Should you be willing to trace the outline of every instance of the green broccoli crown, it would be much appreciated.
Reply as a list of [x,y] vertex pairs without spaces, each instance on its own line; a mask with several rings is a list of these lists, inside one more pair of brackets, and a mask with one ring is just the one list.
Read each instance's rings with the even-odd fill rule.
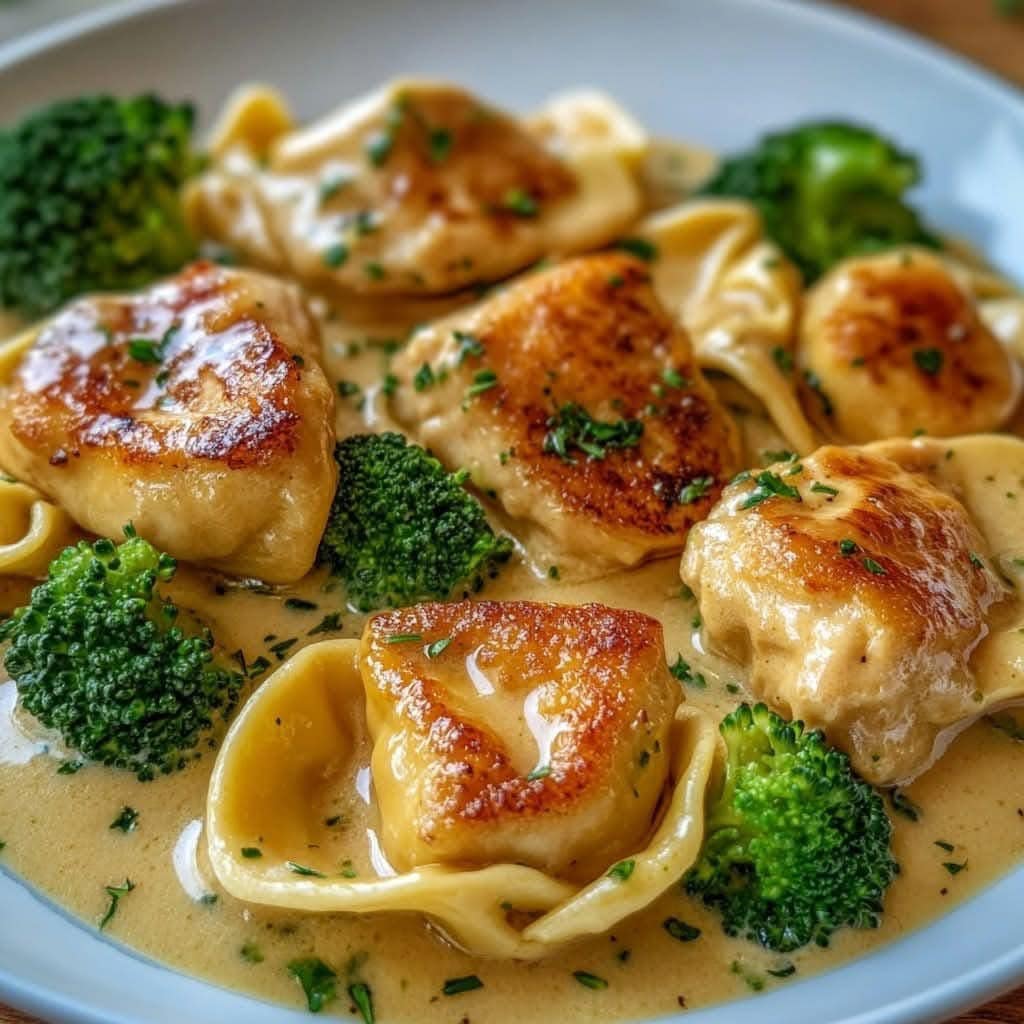
[[811,942],[825,947],[834,931],[843,926],[876,927],[882,913],[884,893],[899,869],[890,851],[891,826],[879,794],[852,772],[847,755],[830,747],[820,731],[806,731],[802,722],[788,723],[762,704],[751,707],[745,703],[724,719],[719,729],[728,749],[722,791],[709,813],[702,857],[686,877],[686,889],[722,914],[725,933],[743,936],[773,950],[789,952]]
[[346,584],[350,602],[364,612],[387,606],[398,607],[429,599],[446,599],[461,585],[465,594],[481,589],[486,576],[494,576],[513,551],[510,538],[495,536],[479,503],[464,488],[466,473],[449,474],[435,458],[397,433],[349,436],[336,447],[335,455],[339,469],[339,483],[318,557]]
[[158,595],[155,586],[174,577],[177,563],[126,528],[126,540],[118,546],[108,539],[68,547],[51,563],[47,581],[33,589],[30,602],[0,626],[0,641],[9,641],[4,660],[24,708],[46,726],[59,731],[67,745],[94,762],[135,771],[143,781],[179,769],[198,754],[200,735],[213,726],[215,712],[224,717],[236,703],[242,676],[216,665],[210,635],[187,635],[176,623],[178,608]]
[[799,268],[811,282],[840,260],[903,244],[938,245],[936,238],[925,228],[914,209],[904,201],[904,193],[920,180],[917,158],[899,149],[871,129],[838,122],[801,123],[790,130],[765,136],[753,149],[725,160],[716,174],[700,189],[703,195],[744,198],[758,206],[767,233]]
[[31,316],[45,314],[76,295],[92,291],[134,288],[177,269],[194,254],[194,244],[186,227],[180,193],[184,180],[198,168],[190,141],[194,113],[190,104],[171,105],[152,95],[123,100],[107,96],[88,96],[49,105],[0,134],[0,304]]

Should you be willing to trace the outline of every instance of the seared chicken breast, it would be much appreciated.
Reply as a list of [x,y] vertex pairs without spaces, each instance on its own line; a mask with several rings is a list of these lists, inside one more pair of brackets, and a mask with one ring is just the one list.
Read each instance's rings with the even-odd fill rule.
[[419,330],[392,365],[399,382],[393,405],[396,418],[451,467],[466,467],[478,488],[494,495],[514,521],[535,562],[568,560],[574,572],[598,573],[681,550],[687,529],[706,514],[738,466],[736,429],[696,366],[688,336],[659,305],[643,263],[618,253],[579,258],[527,277],[472,310]]
[[367,622],[360,653],[370,731],[374,741],[373,776],[381,814],[383,843],[390,861],[401,870],[435,863],[469,865],[521,863],[563,878],[589,881],[645,840],[669,774],[667,735],[682,691],[667,673],[661,625],[645,615],[596,605],[564,606],[534,602],[476,602],[428,604],[379,615]]
[[825,730],[831,742],[848,752],[857,771],[874,784],[906,781],[927,768],[941,751],[944,732],[978,715],[977,688],[969,658],[989,631],[986,615],[1007,593],[992,567],[983,537],[960,502],[919,475],[867,450],[825,447],[796,463],[780,464],[731,485],[707,520],[693,529],[682,563],[682,577],[698,597],[706,638],[716,651],[749,667],[751,691],[783,714]]
[[802,320],[799,359],[810,387],[804,393],[809,413],[827,430],[850,442],[862,442],[923,432],[937,437],[996,430],[1005,424],[1019,401],[1022,377],[1019,363],[983,322],[972,297],[937,256],[918,249],[848,260],[835,268],[808,293]]
[[176,557],[275,582],[295,581],[311,568],[334,492],[333,394],[319,365],[318,329],[296,289],[266,276],[199,263],[171,279],[134,295],[105,295],[79,300],[42,326],[0,393],[0,462],[7,471],[53,498],[86,530],[115,537],[129,521],[154,545]]
[[[502,278],[554,251],[577,251],[606,244],[624,230],[640,211],[641,195],[628,163],[636,158],[638,127],[609,101],[595,112],[593,98],[583,97],[585,121],[561,104],[555,117],[531,127],[453,85],[400,80],[301,130],[281,131],[279,108],[272,118],[277,137],[268,143],[260,129],[268,103],[250,92],[246,107],[236,110],[236,124],[246,126],[240,146],[221,145],[222,155],[191,190],[187,204],[198,232],[228,244],[258,265],[285,272],[322,291],[384,295],[431,295]],[[239,138],[239,132],[224,128],[224,139]],[[244,145],[245,132],[253,138],[254,152]],[[251,108],[262,112],[252,125]]]

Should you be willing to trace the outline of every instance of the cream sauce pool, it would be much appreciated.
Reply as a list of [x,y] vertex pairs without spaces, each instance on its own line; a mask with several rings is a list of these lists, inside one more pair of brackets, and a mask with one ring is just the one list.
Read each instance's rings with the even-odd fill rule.
[[[0,863],[81,918],[86,927],[97,927],[110,902],[104,887],[133,882],[103,934],[174,968],[223,986],[300,1008],[304,995],[285,969],[289,960],[316,955],[339,972],[339,999],[327,1012],[356,1012],[344,995],[347,971],[355,970],[372,989],[377,1019],[383,1024],[633,1020],[749,995],[825,969],[906,933],[961,901],[1021,860],[1024,841],[1024,745],[983,721],[961,735],[938,764],[904,793],[919,810],[916,821],[894,812],[894,850],[903,870],[888,893],[884,923],[876,932],[842,931],[829,947],[779,956],[724,935],[716,918],[674,886],[656,903],[604,936],[583,941],[546,960],[532,964],[474,959],[447,945],[416,915],[352,917],[284,912],[241,903],[221,890],[206,860],[202,827],[212,751],[184,772],[146,784],[125,773],[89,766],[74,774],[58,774],[58,762],[24,743],[13,726],[11,692],[0,683]],[[483,592],[488,597],[601,603],[644,611],[663,622],[669,662],[681,654],[705,683],[686,687],[686,699],[719,717],[743,698],[743,675],[702,650],[697,605],[681,591],[676,558],[581,585],[547,576],[547,566],[512,565]],[[358,636],[363,619],[344,608],[344,596],[317,573],[286,593],[225,588],[219,578],[183,568],[171,588],[177,601],[204,617],[227,650],[242,649],[250,663],[261,655],[277,665],[272,646],[295,636],[286,657],[318,639],[307,635],[328,613],[341,612],[342,630],[329,636]],[[378,400],[390,346],[407,332],[388,324],[341,325],[329,314],[324,347],[330,376],[352,383],[339,401],[339,432],[390,426]],[[752,409],[741,417],[749,449],[782,447]],[[681,943],[662,927],[670,915],[701,929],[698,939]],[[445,980],[476,974],[484,987],[445,997]],[[24,601],[28,587],[3,580],[0,602],[7,609]],[[126,805],[138,811],[137,828],[126,833],[110,826]],[[576,970],[607,980],[607,987],[593,991],[575,980]],[[316,609],[296,610],[283,604],[289,595],[315,602]],[[364,828],[356,808],[345,829]],[[372,871],[373,863],[356,861],[354,870]],[[967,865],[953,875],[944,863]],[[339,851],[351,842],[339,831]]]

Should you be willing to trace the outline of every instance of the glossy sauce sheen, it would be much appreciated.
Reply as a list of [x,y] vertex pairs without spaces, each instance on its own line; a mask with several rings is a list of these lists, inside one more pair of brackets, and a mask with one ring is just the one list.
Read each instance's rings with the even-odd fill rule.
[[[906,791],[922,811],[916,823],[894,813],[895,851],[903,870],[889,892],[884,924],[879,932],[842,932],[830,948],[780,957],[724,936],[715,917],[674,888],[652,906],[609,934],[579,943],[549,959],[529,964],[473,959],[445,945],[421,919],[410,915],[357,917],[303,915],[246,905],[220,892],[207,863],[200,828],[213,754],[182,774],[141,785],[131,775],[94,768],[63,776],[46,756],[16,764],[6,724],[0,731],[0,837],[3,863],[95,927],[108,905],[103,886],[134,882],[105,934],[189,974],[299,1008],[303,995],[284,967],[294,957],[317,955],[338,971],[340,999],[329,1010],[346,1013],[346,963],[367,953],[358,973],[371,987],[378,1021],[425,1024],[632,1020],[748,995],[752,984],[772,988],[790,983],[765,973],[795,964],[796,979],[843,961],[928,921],[1006,870],[1024,854],[1024,796],[1018,783],[1024,764],[1024,747],[983,722],[961,735],[938,765]],[[486,598],[598,602],[642,612],[662,622],[669,663],[682,654],[705,684],[686,687],[686,698],[718,716],[741,700],[743,680],[727,665],[703,652],[696,604],[679,593],[678,560],[674,557],[581,585],[553,579],[543,568],[514,563],[483,591]],[[270,595],[236,590],[218,594],[217,578],[182,569],[172,588],[179,603],[203,615],[227,650],[242,648],[250,662],[261,654],[276,664],[271,645],[298,636],[288,655],[318,638],[307,635],[328,612],[343,610],[343,636],[360,635],[362,617],[344,612],[341,593],[323,591],[324,576],[315,574],[293,589]],[[325,339],[330,378],[359,382],[361,393],[340,401],[339,430],[350,431],[366,420],[377,430],[389,427],[374,393],[387,369],[382,340],[404,335],[385,324],[350,327],[334,323]],[[386,869],[373,840],[378,823],[369,805],[357,797],[345,808],[324,808],[324,813],[348,815],[330,848],[310,853],[320,863],[350,861],[359,874]],[[662,924],[671,915],[702,930],[696,941],[680,942]],[[484,987],[459,995],[442,995],[445,980],[476,974]],[[109,826],[126,804],[139,811],[137,830],[125,834]],[[578,970],[606,979],[608,988],[593,991],[575,979]],[[283,605],[289,594],[312,600],[318,608],[299,612]],[[25,592],[13,584],[2,595],[7,607],[23,601]],[[263,959],[253,964],[241,952],[255,946]],[[953,876],[943,863],[967,864]],[[744,422],[746,436],[758,437],[756,426]],[[219,896],[213,903],[200,901],[206,892]]]

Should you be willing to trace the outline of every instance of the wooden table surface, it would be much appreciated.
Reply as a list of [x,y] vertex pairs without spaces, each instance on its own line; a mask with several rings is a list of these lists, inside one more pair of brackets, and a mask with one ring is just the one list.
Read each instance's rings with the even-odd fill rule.
[[[1024,87],[1024,0],[846,0],[846,4],[892,21],[935,40]],[[957,1019],[953,1024],[1024,1024],[1024,986],[1004,998]],[[34,1020],[16,1011],[0,1006],[0,1024],[38,1024]]]

